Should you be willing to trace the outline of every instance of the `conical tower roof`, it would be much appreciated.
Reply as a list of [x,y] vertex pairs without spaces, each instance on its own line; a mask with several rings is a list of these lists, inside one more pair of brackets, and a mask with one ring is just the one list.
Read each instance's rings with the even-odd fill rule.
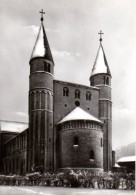
[[110,77],[111,75],[110,70],[108,64],[105,54],[101,41],[103,40],[101,39],[99,48],[97,54],[94,64],[92,71],[91,76],[95,76],[93,75],[104,73],[109,75]]
[[49,44],[47,38],[43,23],[44,22],[41,22],[41,26],[40,26],[38,34],[33,50],[31,55],[31,59],[29,60],[31,60],[37,57],[42,57],[48,60],[53,62],[53,60]]
[[61,120],[58,124],[68,121],[83,120],[93,121],[103,124],[100,120],[88,113],[81,108],[79,107],[77,107],[73,110]]

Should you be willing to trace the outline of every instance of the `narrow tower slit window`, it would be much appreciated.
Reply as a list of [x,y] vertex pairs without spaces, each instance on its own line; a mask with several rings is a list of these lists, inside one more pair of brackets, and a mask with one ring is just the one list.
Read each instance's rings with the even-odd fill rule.
[[75,91],[75,98],[81,99],[80,98],[80,92],[77,88]]
[[109,77],[107,77],[106,80],[106,84],[109,85]]
[[48,66],[46,62],[44,62],[44,71],[47,72]]
[[48,71],[50,74],[51,71],[51,67],[49,63],[48,65]]
[[69,94],[69,89],[66,87],[64,87],[63,90],[63,96],[67,96],[68,98]]
[[73,146],[78,146],[79,145],[79,141],[78,136],[74,136],[74,142]]
[[103,147],[103,141],[101,137],[100,141],[101,143],[101,147]]
[[92,150],[90,150],[90,160],[94,160],[94,151]]

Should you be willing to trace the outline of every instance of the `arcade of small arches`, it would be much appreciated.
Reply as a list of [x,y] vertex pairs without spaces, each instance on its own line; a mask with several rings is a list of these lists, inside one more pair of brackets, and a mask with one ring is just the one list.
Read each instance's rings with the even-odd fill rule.
[[58,125],[58,130],[62,130],[75,129],[83,129],[81,128],[86,129],[93,129],[102,131],[102,126],[100,124],[96,123],[93,121],[69,121],[65,122],[61,124]]

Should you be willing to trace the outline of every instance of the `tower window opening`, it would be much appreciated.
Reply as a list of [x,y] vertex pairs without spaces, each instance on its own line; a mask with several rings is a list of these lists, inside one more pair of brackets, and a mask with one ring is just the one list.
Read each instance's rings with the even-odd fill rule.
[[80,98],[80,92],[77,88],[75,91],[75,98],[81,99]]
[[49,63],[48,65],[48,71],[50,74],[51,71],[51,67]]
[[86,94],[86,100],[91,100],[91,94],[92,93],[88,92]]
[[73,146],[78,146],[79,145],[79,141],[78,136],[74,136],[74,142]]
[[94,160],[94,151],[92,150],[90,150],[90,159],[93,160]]
[[50,73],[51,72],[51,68],[50,64],[49,64],[45,62],[44,63],[44,70],[45,72],[49,72]]
[[106,80],[106,84],[109,85],[109,77],[107,77]]
[[44,71],[46,71],[47,73],[48,67],[48,66],[46,62],[44,62]]
[[67,96],[68,98],[69,94],[69,89],[66,87],[64,87],[63,90],[63,96]]
[[103,141],[101,137],[100,141],[101,143],[101,147],[103,147]]

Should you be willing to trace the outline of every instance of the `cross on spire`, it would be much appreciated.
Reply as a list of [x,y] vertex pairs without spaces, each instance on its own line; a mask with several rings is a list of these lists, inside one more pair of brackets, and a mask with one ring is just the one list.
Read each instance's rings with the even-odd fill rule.
[[98,33],[100,36],[100,37],[99,41],[102,42],[102,35],[104,34],[100,29],[100,32]]
[[41,13],[41,22],[43,22],[44,18],[43,19],[43,14],[45,14],[45,11],[44,13],[43,9],[38,13]]

